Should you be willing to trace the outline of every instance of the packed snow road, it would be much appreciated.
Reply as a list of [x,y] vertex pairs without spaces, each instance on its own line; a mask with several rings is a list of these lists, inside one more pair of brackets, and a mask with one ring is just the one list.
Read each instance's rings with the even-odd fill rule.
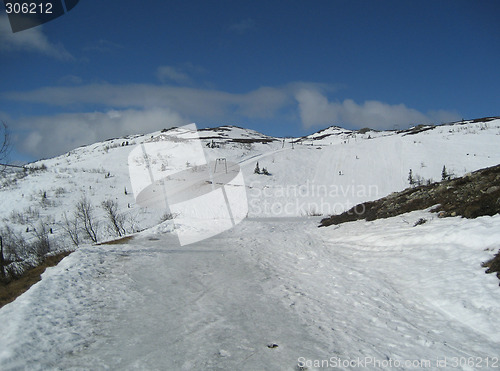
[[308,369],[436,369],[473,369],[498,367],[500,302],[496,278],[485,275],[477,265],[492,253],[484,250],[500,242],[500,217],[488,217],[470,221],[454,218],[446,220],[434,219],[415,229],[412,221],[428,213],[419,212],[383,221],[350,223],[344,226],[317,229],[318,219],[247,219],[233,229],[208,240],[180,248],[174,235],[148,231],[121,245],[107,245],[82,248],[45,273],[43,280],[18,299],[0,310],[0,365],[2,370],[106,370],[297,370],[302,366]]

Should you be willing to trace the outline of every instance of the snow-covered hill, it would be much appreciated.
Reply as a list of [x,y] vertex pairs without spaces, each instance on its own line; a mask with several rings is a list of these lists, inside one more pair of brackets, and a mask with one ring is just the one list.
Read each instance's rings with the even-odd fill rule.
[[[452,174],[459,176],[471,171],[500,163],[500,118],[481,122],[466,122],[433,127],[428,130],[374,132],[365,130],[359,132],[333,127],[302,138],[272,138],[251,130],[230,126],[202,130],[198,132],[208,162],[222,157],[239,165],[243,174],[248,200],[248,217],[277,217],[340,213],[361,202],[376,199],[406,188],[410,169],[414,178],[440,180],[443,166]],[[120,211],[126,214],[130,231],[140,230],[157,225],[165,211],[151,208],[145,209],[136,205],[129,175],[128,156],[137,145],[173,138],[177,128],[148,134],[109,140],[78,148],[64,155],[30,164],[31,167],[45,168],[24,176],[20,171],[3,180],[0,190],[2,222],[29,237],[25,230],[32,221],[30,215],[46,217],[55,235],[64,238],[64,232],[61,227],[64,212],[71,216],[77,202],[85,195],[96,208],[97,218],[104,219],[104,211],[98,207],[104,200],[111,199],[118,203]],[[261,169],[266,168],[271,175],[253,174],[258,161]],[[102,228],[100,239],[107,239],[110,235]],[[168,163],[168,158],[157,158],[152,161]]]
[[[500,301],[497,278],[484,274],[479,264],[490,257],[500,245],[500,215],[469,220],[456,218],[440,219],[424,210],[374,222],[360,221],[334,227],[317,229],[320,218],[314,216],[343,211],[362,201],[373,200],[407,187],[410,168],[415,179],[440,181],[443,167],[455,176],[500,163],[500,119],[495,118],[401,131],[354,131],[332,127],[302,138],[274,138],[246,129],[227,126],[190,133],[174,129],[110,140],[75,149],[68,154],[34,163],[26,173],[13,173],[3,179],[0,194],[2,223],[27,239],[36,237],[33,231],[41,220],[52,228],[51,243],[61,249],[72,247],[64,227],[64,212],[69,218],[84,195],[95,208],[100,241],[113,238],[113,231],[105,228],[106,218],[101,205],[104,200],[116,201],[128,232],[143,231],[122,244],[93,246],[87,243],[44,274],[42,281],[0,312],[0,368],[8,370],[27,369],[175,369],[273,370],[322,369],[313,360],[344,361],[338,369],[356,369],[349,360],[365,359],[380,362],[369,369],[388,369],[388,362],[431,361],[433,369],[446,358],[447,369],[498,368]],[[129,173],[129,155],[138,146],[164,141],[195,140],[199,137],[208,162],[223,158],[241,168],[248,201],[248,218],[231,230],[187,246],[180,246],[172,230],[183,227],[181,214],[159,225],[166,210],[136,205]],[[174,165],[183,171],[182,151],[146,159],[152,166],[169,171]],[[271,175],[254,173],[257,163]],[[422,216],[428,220],[427,224],[412,227]],[[407,363],[394,369],[416,369]]]
[[[249,218],[233,229],[212,238],[181,248],[172,234],[147,231],[125,244],[82,247],[44,274],[42,280],[14,302],[0,309],[0,363],[2,370],[290,370],[317,370],[330,369],[411,370],[420,368],[453,370],[496,369],[498,364],[500,303],[498,280],[481,269],[480,261],[490,257],[500,241],[500,215],[472,220],[453,218],[439,219],[424,211],[373,222],[353,222],[334,228],[317,228],[320,218]],[[430,220],[422,226],[412,227],[421,216]]]

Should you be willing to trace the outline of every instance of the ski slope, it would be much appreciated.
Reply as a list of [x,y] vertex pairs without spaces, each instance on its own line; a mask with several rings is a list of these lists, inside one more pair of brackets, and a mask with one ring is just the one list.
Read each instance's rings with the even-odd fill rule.
[[[440,126],[412,135],[405,132],[386,131],[380,132],[369,131],[364,133],[332,127],[302,138],[272,138],[251,130],[230,126],[201,130],[196,135],[201,143],[207,163],[223,158],[240,166],[246,188],[249,217],[289,217],[340,213],[359,203],[380,198],[407,187],[409,170],[425,179],[440,180],[443,166],[451,173],[457,176],[500,163],[500,118],[485,122],[466,122]],[[178,134],[177,128],[146,134],[113,139],[78,148],[55,158],[38,161],[29,166],[46,166],[46,170],[37,172],[20,179],[14,173],[7,179],[0,179],[1,224],[8,225],[27,239],[32,237],[26,230],[26,224],[18,223],[15,214],[30,214],[30,207],[50,223],[54,233],[54,240],[66,240],[59,245],[71,244],[63,229],[64,213],[72,214],[78,201],[84,196],[96,207],[95,213],[100,220],[105,219],[105,212],[98,206],[105,200],[116,200],[120,212],[126,214],[130,231],[137,231],[156,226],[165,212],[163,208],[143,208],[136,203],[130,178],[128,158],[132,151],[143,144],[167,141]],[[179,171],[184,170],[183,152],[180,148],[151,159],[153,166],[179,167]],[[271,176],[253,173],[257,163],[270,172]],[[99,241],[113,237],[101,229]],[[213,141],[215,148],[209,147]]]
[[[437,362],[447,359],[449,369],[477,370],[468,366],[452,368],[453,359],[473,357],[474,362],[498,362],[500,303],[497,278],[485,275],[478,262],[487,259],[500,240],[500,216],[475,219],[439,219],[424,210],[385,220],[351,223],[333,228],[318,228],[318,218],[247,219],[235,228],[210,239],[180,248],[172,235],[159,228],[144,232],[125,244],[81,248],[45,273],[42,280],[25,294],[1,310],[0,364],[3,370],[100,370],[105,369],[138,370],[295,370],[306,364],[309,370],[320,369],[314,362],[344,362],[337,369],[357,369],[347,362],[368,362],[367,369],[388,369],[388,361],[401,365],[395,369],[415,369],[416,362],[431,362],[434,370]],[[414,228],[413,223],[421,217],[429,218],[428,223]]]
[[[362,360],[367,369],[388,369],[388,362],[399,362],[393,369],[416,369],[431,362],[430,369],[498,369],[500,302],[497,277],[485,274],[479,263],[492,257],[500,245],[500,216],[467,220],[459,218],[440,219],[425,210],[369,223],[362,221],[318,229],[320,215],[343,211],[360,202],[376,199],[407,187],[409,170],[426,179],[440,180],[443,166],[456,176],[500,163],[500,119],[439,126],[411,135],[407,132],[359,132],[333,127],[303,138],[275,139],[247,129],[226,127],[198,131],[207,162],[223,157],[241,167],[248,201],[248,217],[232,229],[205,240],[181,247],[174,232],[188,228],[185,215],[159,225],[164,209],[141,208],[135,202],[129,175],[128,156],[136,146],[167,139],[177,129],[115,139],[82,147],[61,156],[32,164],[48,168],[17,179],[14,173],[0,188],[1,221],[28,239],[27,225],[14,216],[36,209],[55,231],[50,237],[55,250],[72,248],[61,226],[65,211],[71,215],[77,202],[84,195],[96,206],[96,216],[104,225],[104,213],[99,206],[106,199],[114,199],[128,219],[134,239],[122,244],[93,246],[85,243],[58,265],[45,271],[42,280],[13,302],[0,309],[0,370],[268,370],[361,369],[351,362]],[[184,166],[181,149],[150,159],[153,166]],[[253,173],[257,162],[272,174],[268,176]],[[100,241],[114,238],[102,227],[99,237]],[[426,218],[428,222],[413,228],[418,218]]]

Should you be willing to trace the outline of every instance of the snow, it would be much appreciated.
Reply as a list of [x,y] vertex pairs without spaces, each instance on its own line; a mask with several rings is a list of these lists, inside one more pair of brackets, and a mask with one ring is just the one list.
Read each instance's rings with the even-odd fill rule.
[[[326,360],[336,356],[339,360],[369,359],[383,361],[450,360],[456,357],[498,358],[500,305],[497,279],[484,273],[479,263],[490,257],[500,238],[500,216],[472,219],[439,219],[425,210],[383,220],[350,223],[333,228],[318,228],[318,218],[247,219],[233,229],[212,238],[180,248],[174,236],[159,229],[142,232],[127,244],[83,247],[46,272],[42,280],[25,294],[1,310],[0,364],[4,370],[25,369],[99,369],[158,370],[162,369],[295,370],[300,360]],[[413,228],[414,222],[423,216],[429,220],[425,224]]]
[[[304,138],[286,138],[284,145],[282,139],[269,137],[253,131],[231,126],[201,131],[197,133],[179,129],[115,139],[78,148],[62,156],[36,162],[33,166],[45,165],[48,170],[36,172],[12,184],[0,187],[1,211],[2,221],[21,233],[25,232],[26,226],[12,223],[11,216],[13,212],[25,213],[29,207],[39,209],[41,216],[53,221],[54,239],[66,238],[62,229],[63,211],[70,215],[84,193],[96,208],[97,217],[104,219],[104,212],[98,207],[105,199],[117,200],[121,212],[125,213],[137,230],[154,227],[166,210],[149,207],[143,208],[135,202],[133,190],[140,190],[150,182],[149,176],[134,176],[132,183],[130,171],[141,172],[140,167],[131,168],[129,160],[134,152],[141,152],[142,145],[158,145],[169,150],[166,155],[163,150],[149,159],[154,172],[168,174],[184,170],[191,157],[198,161],[202,156],[198,150],[189,157],[194,147],[185,143],[200,137],[205,159],[209,164],[221,157],[239,165],[245,182],[248,201],[248,216],[253,217],[287,217],[339,213],[361,202],[377,199],[408,187],[408,170],[426,179],[440,180],[442,168],[446,166],[448,172],[460,176],[468,172],[500,163],[500,118],[489,122],[446,125],[413,135],[394,132],[369,132],[361,134],[349,130],[333,127]],[[253,174],[257,162],[271,172],[271,176]],[[275,140],[268,143],[238,143],[232,139],[262,140]],[[181,139],[169,143],[163,140],[176,135]],[[44,191],[48,197],[44,205],[40,200]],[[220,148],[208,148],[212,141]],[[101,240],[109,237],[101,230]]]
[[[440,218],[426,210],[370,222],[360,221],[318,229],[320,217],[310,215],[328,213],[334,204],[339,212],[359,202],[375,199],[405,188],[409,169],[425,178],[440,179],[443,165],[457,175],[500,163],[500,119],[489,122],[447,125],[416,134],[371,131],[361,134],[334,127],[312,135],[291,146],[295,138],[264,143],[237,143],[231,139],[274,139],[252,131],[228,126],[192,134],[174,130],[111,140],[82,147],[58,157],[38,162],[48,168],[0,189],[2,221],[23,233],[26,225],[12,223],[11,212],[38,206],[41,217],[53,218],[55,238],[64,236],[58,225],[64,211],[70,213],[84,192],[95,206],[112,197],[143,232],[133,234],[133,239],[121,244],[93,246],[84,245],[42,275],[42,280],[13,302],[0,309],[0,370],[80,370],[95,369],[156,370],[296,370],[302,365],[309,369],[359,369],[354,362],[363,360],[367,369],[386,369],[395,364],[394,369],[417,369],[416,362],[432,362],[429,368],[474,370],[499,367],[500,293],[495,275],[485,275],[480,263],[492,257],[500,245],[500,215],[469,220],[460,218]],[[135,202],[129,177],[129,156],[137,145],[155,143],[168,137],[174,132],[189,142],[199,135],[208,164],[220,157],[240,166],[248,200],[248,217],[227,231],[182,247],[175,233],[209,233],[215,222],[186,215],[158,224],[164,209],[140,208]],[[163,159],[167,161],[172,173],[184,169],[182,142],[172,142],[170,157],[153,156],[149,159],[160,173]],[[253,173],[257,161],[273,175],[267,176]],[[47,191],[49,205],[40,204],[40,191]],[[427,218],[427,223],[413,227],[420,218]],[[205,147],[214,140],[220,148]],[[238,198],[228,185],[227,195]],[[104,212],[96,207],[100,219]],[[102,232],[101,239],[111,238]]]

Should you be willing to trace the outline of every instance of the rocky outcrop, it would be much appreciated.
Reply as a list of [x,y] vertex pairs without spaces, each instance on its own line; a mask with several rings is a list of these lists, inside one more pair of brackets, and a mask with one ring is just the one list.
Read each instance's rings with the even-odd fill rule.
[[417,210],[425,209],[435,205],[432,211],[437,212],[439,217],[458,216],[469,218],[474,218],[485,215],[494,215],[500,212],[500,164],[493,167],[482,169],[458,178],[437,183],[410,188],[375,201],[362,203],[341,214],[328,217],[321,221],[321,226],[335,225],[350,221],[364,219],[368,221],[382,218],[386,218]]
[[[500,164],[493,167],[482,169],[458,178],[437,183],[407,189],[401,192],[395,193],[376,201],[359,204],[346,212],[323,219],[320,226],[326,226],[340,224],[345,222],[366,219],[367,221],[395,216],[411,211],[425,209],[437,205],[430,211],[437,212],[439,217],[460,216],[468,218],[474,218],[487,215],[491,216],[500,213]],[[487,268],[486,273],[496,273],[500,280],[500,250],[494,258],[482,264],[483,268]],[[424,223],[426,219],[421,219],[416,225]]]
[[499,278],[500,280],[500,250],[493,258],[482,264],[482,267],[488,269],[484,272],[488,274],[495,273],[496,271],[497,278]]

